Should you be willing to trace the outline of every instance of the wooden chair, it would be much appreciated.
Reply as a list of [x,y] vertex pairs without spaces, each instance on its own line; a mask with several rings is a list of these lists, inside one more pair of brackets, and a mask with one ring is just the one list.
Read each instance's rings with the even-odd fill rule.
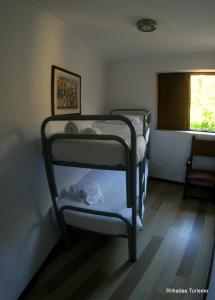
[[215,158],[215,140],[207,140],[197,139],[194,135],[192,139],[191,153],[189,158],[186,163],[186,173],[184,189],[184,200],[187,196],[187,192],[190,186],[192,185],[206,187],[212,190],[212,197],[215,201],[215,169],[213,170],[208,170],[196,168],[193,165],[193,160],[194,156],[196,156],[195,160],[196,159],[201,156],[207,157],[211,157]]

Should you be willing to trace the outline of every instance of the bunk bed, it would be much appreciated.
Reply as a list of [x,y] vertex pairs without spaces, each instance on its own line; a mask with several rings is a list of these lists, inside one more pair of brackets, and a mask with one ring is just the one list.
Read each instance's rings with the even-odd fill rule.
[[[41,126],[41,136],[44,160],[48,182],[56,220],[66,243],[71,246],[67,230],[67,226],[77,227],[81,229],[116,236],[128,238],[129,259],[136,262],[136,236],[137,232],[142,226],[144,207],[144,201],[146,197],[149,154],[150,113],[146,110],[142,109],[118,109],[112,111],[110,115],[65,115],[51,116],[45,119]],[[101,182],[105,182],[106,192],[104,195],[105,200],[102,206],[98,204],[90,206],[68,199],[67,195],[60,196],[57,187],[54,171],[54,165],[73,167],[87,168],[93,170],[100,170],[98,177]],[[80,133],[69,133],[65,132],[48,133],[47,127],[50,123],[71,122],[90,122],[94,130],[90,134]],[[142,120],[137,127],[131,116],[135,116]],[[117,188],[113,190],[118,190],[118,194],[111,194],[109,190],[113,189],[114,184]],[[94,171],[93,176],[96,176]]]

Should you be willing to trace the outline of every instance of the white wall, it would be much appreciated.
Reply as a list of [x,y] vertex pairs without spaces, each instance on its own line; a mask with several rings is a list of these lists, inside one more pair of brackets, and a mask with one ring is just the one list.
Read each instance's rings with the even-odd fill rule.
[[[82,75],[82,113],[102,113],[105,108],[105,87],[106,81],[105,64],[90,47],[73,34],[69,33],[67,29],[52,16],[32,6],[27,6],[26,2],[12,1],[8,0],[1,3],[0,18],[0,91],[1,95],[0,124],[0,248],[0,298],[6,300],[15,300],[43,261],[57,240],[58,234],[51,224],[50,217],[47,212],[51,204],[41,152],[37,142],[40,136],[40,125],[43,119],[50,114],[50,89],[51,67],[52,63]],[[84,174],[79,170],[75,171],[68,180],[71,182]],[[66,174],[61,169],[61,179]]]
[[[121,108],[128,107],[145,108],[151,111],[152,115],[152,123],[151,146],[150,175],[154,177],[170,180],[179,181],[183,181],[185,173],[185,162],[189,154],[192,133],[184,132],[179,132],[161,131],[155,130],[157,121],[157,73],[162,72],[189,71],[194,70],[198,71],[215,69],[215,53],[201,53],[203,54],[183,55],[164,55],[126,60],[120,60],[110,61],[108,67],[108,103],[109,109],[117,107]],[[214,136],[209,137],[214,139]]]

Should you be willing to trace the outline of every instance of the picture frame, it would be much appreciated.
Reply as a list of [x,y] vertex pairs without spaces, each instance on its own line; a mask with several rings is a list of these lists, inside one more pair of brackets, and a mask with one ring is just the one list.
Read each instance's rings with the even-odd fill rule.
[[71,114],[81,114],[81,76],[77,74],[62,68],[52,65],[51,70],[51,109],[52,115]]

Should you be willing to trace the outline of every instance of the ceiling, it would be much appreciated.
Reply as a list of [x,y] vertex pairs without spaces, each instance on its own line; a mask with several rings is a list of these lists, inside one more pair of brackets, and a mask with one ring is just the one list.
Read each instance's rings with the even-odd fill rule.
[[[148,55],[150,54],[155,55],[165,53],[187,53],[205,51],[203,52],[215,51],[215,0],[75,0],[37,0],[35,1],[50,12],[72,30],[85,40],[103,56],[107,59],[114,59]],[[143,33],[138,31],[135,25],[137,21],[142,18],[152,18],[157,21],[158,27],[156,31],[149,33]]]

